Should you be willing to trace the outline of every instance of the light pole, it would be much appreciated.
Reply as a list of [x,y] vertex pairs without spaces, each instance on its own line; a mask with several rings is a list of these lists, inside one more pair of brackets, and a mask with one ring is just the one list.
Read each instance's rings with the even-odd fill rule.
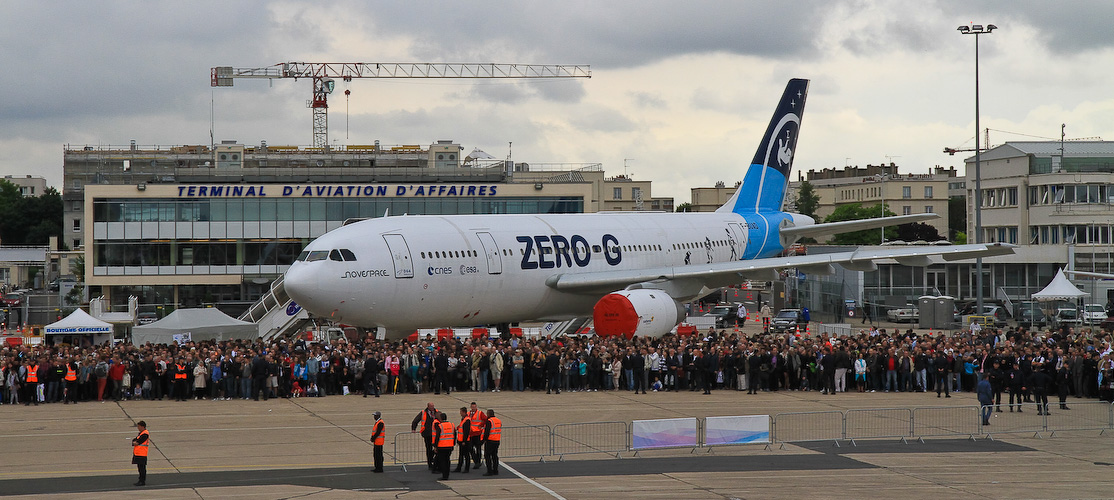
[[[975,126],[976,130],[975,137],[975,189],[974,194],[975,200],[975,243],[982,243],[983,237],[982,231],[981,210],[981,148],[979,138],[980,122],[979,79],[979,65],[978,61],[979,35],[991,33],[997,26],[988,23],[985,27],[981,25],[960,26],[956,29],[963,35],[975,35]],[[976,261],[976,314],[982,315],[983,311],[983,283],[982,258],[978,257]]]

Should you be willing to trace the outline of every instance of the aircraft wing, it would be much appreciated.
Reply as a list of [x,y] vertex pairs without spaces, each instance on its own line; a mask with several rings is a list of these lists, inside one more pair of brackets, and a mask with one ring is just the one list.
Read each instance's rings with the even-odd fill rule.
[[876,260],[892,259],[901,264],[923,266],[930,264],[930,256],[939,256],[948,261],[1013,254],[1014,245],[1001,243],[942,246],[892,247],[863,248],[849,252],[781,257],[622,271],[607,271],[554,275],[546,281],[547,286],[558,290],[576,293],[589,293],[619,290],[638,283],[656,282],[662,284],[669,282],[682,282],[687,284],[686,289],[692,289],[692,285],[698,284],[710,287],[725,286],[739,282],[742,276],[769,273],[784,268],[824,269],[835,264],[854,270],[871,270],[876,268]]
[[838,234],[854,231],[899,225],[936,219],[940,217],[940,214],[930,213],[914,214],[857,220],[815,224],[781,228],[779,233],[784,237],[799,238]]

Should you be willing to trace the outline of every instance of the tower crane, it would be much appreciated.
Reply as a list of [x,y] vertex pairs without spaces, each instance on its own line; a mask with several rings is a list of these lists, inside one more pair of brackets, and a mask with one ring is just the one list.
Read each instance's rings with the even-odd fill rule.
[[591,78],[591,70],[589,65],[554,65],[475,63],[322,63],[288,62],[257,68],[236,68],[228,66],[215,67],[211,69],[211,87],[233,86],[234,79],[313,79],[313,97],[306,105],[312,109],[313,125],[313,147],[318,148],[328,148],[328,95],[335,89],[335,78],[348,82],[355,78],[434,78],[447,79],[480,78],[516,79],[529,78]]

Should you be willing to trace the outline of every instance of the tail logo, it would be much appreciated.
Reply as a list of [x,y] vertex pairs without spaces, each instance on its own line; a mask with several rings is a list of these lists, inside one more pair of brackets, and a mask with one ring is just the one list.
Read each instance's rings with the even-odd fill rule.
[[791,132],[786,129],[786,137],[784,143],[780,138],[778,141],[778,150],[777,159],[780,165],[788,167],[791,162],[793,152],[791,146]]

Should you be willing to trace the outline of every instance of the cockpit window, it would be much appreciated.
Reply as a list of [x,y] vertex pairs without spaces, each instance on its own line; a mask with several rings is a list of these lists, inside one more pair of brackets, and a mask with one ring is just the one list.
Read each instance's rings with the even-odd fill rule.
[[356,257],[352,251],[348,249],[340,249],[339,251],[343,257],[344,261],[357,261]]
[[329,255],[329,259],[335,261],[342,261],[344,260],[341,255],[338,249],[332,249]]
[[325,250],[319,250],[317,251],[311,251],[307,257],[305,261],[310,262],[324,260],[328,258],[330,252]]
[[309,251],[302,251],[299,255],[296,260],[299,261],[305,261],[309,255]]

